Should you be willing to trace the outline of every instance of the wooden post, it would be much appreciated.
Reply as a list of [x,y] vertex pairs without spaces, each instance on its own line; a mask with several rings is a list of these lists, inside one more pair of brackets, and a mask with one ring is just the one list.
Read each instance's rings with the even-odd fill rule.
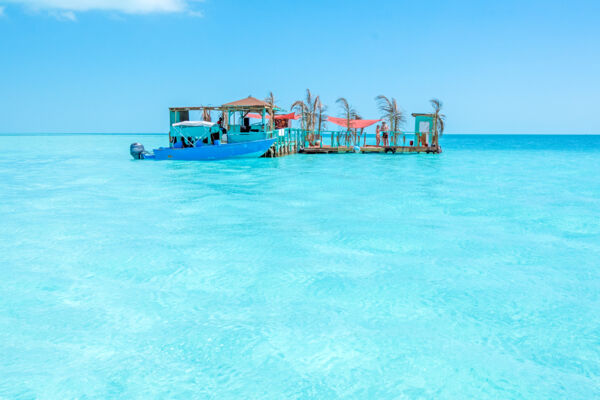
[[437,143],[437,112],[433,117],[433,126],[432,141],[433,142],[428,145],[434,145],[432,144]]
[[274,112],[272,108],[269,108],[269,113],[271,118],[270,119],[270,124],[269,122],[270,128],[270,130],[274,130]]

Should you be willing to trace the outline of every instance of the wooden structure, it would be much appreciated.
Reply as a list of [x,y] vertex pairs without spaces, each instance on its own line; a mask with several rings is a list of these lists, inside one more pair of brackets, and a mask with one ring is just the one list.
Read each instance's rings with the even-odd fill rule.
[[210,117],[210,112],[215,111],[221,113],[220,117],[223,121],[223,126],[228,129],[237,126],[241,126],[242,119],[249,113],[256,113],[262,116],[262,125],[265,130],[268,128],[273,129],[273,120],[271,117],[268,125],[267,122],[267,115],[272,117],[278,109],[263,101],[250,96],[246,98],[218,106],[173,107],[169,108],[170,114],[170,124],[176,123],[189,120],[189,115],[190,111],[203,111],[203,118]]
[[441,153],[442,149],[438,147],[422,146],[375,146],[369,145],[367,146],[337,146],[333,147],[329,146],[317,147],[308,147],[301,149],[300,153],[309,154],[333,154],[356,153],[381,153],[398,154],[421,153]]
[[414,143],[426,147],[439,147],[439,131],[437,115],[432,113],[413,113],[412,115],[415,119],[415,136]]
[[275,130],[277,140],[270,150],[265,153],[262,157],[279,157],[302,152],[306,144],[306,131],[301,129],[285,128]]
[[[265,157],[276,157],[296,153],[304,144],[304,136],[297,130],[292,130],[288,128],[280,129],[275,129],[276,112],[280,108],[250,96],[246,98],[216,106],[173,107],[169,108],[170,114],[170,126],[169,137],[174,131],[174,124],[190,120],[190,112],[202,112],[202,120],[211,121],[211,112],[217,112],[223,132],[219,134],[218,140],[224,143],[242,143],[275,138],[276,140],[272,147],[265,153]],[[250,123],[250,115],[261,120],[257,123]],[[188,129],[191,133],[193,137],[193,129]]]
[[[437,136],[427,129],[426,130],[411,132],[388,132],[389,136],[389,143],[386,145],[370,145],[366,144],[366,137],[362,136],[352,136],[352,132],[338,131],[322,131],[315,134],[319,138],[318,145],[309,146],[307,142],[305,147],[301,149],[300,153],[311,154],[329,154],[352,153],[384,153],[397,154],[420,153],[441,153],[442,150],[438,143]],[[428,136],[434,139],[430,142]],[[328,146],[324,141],[330,143]],[[424,124],[421,128],[425,128]]]
[[[189,121],[190,111],[202,111],[204,120],[210,120],[210,113],[216,111],[219,115],[222,127],[227,130],[227,143],[240,143],[275,138],[273,145],[262,157],[278,157],[297,153],[312,154],[371,153],[403,154],[412,153],[441,153],[443,149],[439,145],[439,134],[437,114],[417,113],[411,114],[415,119],[415,132],[389,132],[390,138],[389,145],[385,146],[364,145],[360,147],[360,140],[354,145],[349,145],[347,139],[345,144],[340,141],[341,136],[351,136],[351,130],[345,131],[312,131],[290,128],[286,122],[285,128],[275,129],[275,119],[288,118],[284,115],[275,115],[279,108],[264,101],[250,97],[216,106],[176,107],[170,108],[170,126],[172,131],[174,124],[184,121]],[[331,134],[331,146],[326,146],[323,142],[323,137],[326,132]],[[249,118],[260,118],[260,123],[250,124]],[[314,136],[319,136],[318,145],[314,146]],[[402,138],[402,145],[398,145],[398,138]],[[337,141],[333,143],[335,134]],[[306,138],[313,138],[310,142]]]

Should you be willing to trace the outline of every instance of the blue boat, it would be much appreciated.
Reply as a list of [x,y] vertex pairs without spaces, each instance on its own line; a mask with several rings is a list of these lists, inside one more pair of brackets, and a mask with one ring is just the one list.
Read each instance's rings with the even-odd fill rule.
[[[175,107],[169,109],[170,113],[169,147],[160,147],[151,153],[146,151],[141,143],[133,143],[130,147],[130,153],[134,159],[177,160],[219,160],[232,158],[253,157],[261,157],[273,146],[277,139],[274,122],[274,112],[279,109],[273,105],[254,98],[250,97],[217,107],[208,106],[194,107]],[[249,124],[250,116],[261,119],[260,123]],[[211,112],[218,113],[218,122],[211,122]],[[193,113],[202,113],[201,118],[197,120],[190,119]]]
[[183,148],[161,148],[155,149],[152,155],[146,156],[143,158],[153,158],[157,160],[185,160],[189,161],[198,160],[218,160],[234,158],[246,158],[259,157],[266,153],[276,140],[276,138],[253,141],[227,144],[204,145],[195,147]]

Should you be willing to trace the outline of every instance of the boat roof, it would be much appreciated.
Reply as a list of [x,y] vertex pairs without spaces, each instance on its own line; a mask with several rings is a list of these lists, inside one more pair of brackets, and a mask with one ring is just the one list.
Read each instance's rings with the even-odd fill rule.
[[265,101],[249,96],[246,98],[227,103],[220,106],[202,106],[180,107],[170,107],[169,111],[187,111],[198,110],[239,111],[245,111],[262,112],[262,110],[268,110],[277,111],[281,110],[277,106],[273,106]]
[[255,98],[251,96],[249,96],[246,98],[235,101],[223,104],[223,107],[240,106],[251,106],[266,107],[270,107],[272,106],[268,103],[264,101]]

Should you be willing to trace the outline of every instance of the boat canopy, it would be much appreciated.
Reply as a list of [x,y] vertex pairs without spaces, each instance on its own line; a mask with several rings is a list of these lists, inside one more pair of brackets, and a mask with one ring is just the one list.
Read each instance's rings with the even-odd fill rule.
[[173,127],[180,127],[178,126],[187,127],[211,127],[217,124],[215,122],[205,121],[183,121],[176,123],[172,124]]
[[182,122],[173,123],[172,128],[170,132],[170,136],[193,137],[199,139],[203,139],[209,136],[215,130],[215,126],[218,130],[218,124],[213,122],[207,121],[180,121]]

